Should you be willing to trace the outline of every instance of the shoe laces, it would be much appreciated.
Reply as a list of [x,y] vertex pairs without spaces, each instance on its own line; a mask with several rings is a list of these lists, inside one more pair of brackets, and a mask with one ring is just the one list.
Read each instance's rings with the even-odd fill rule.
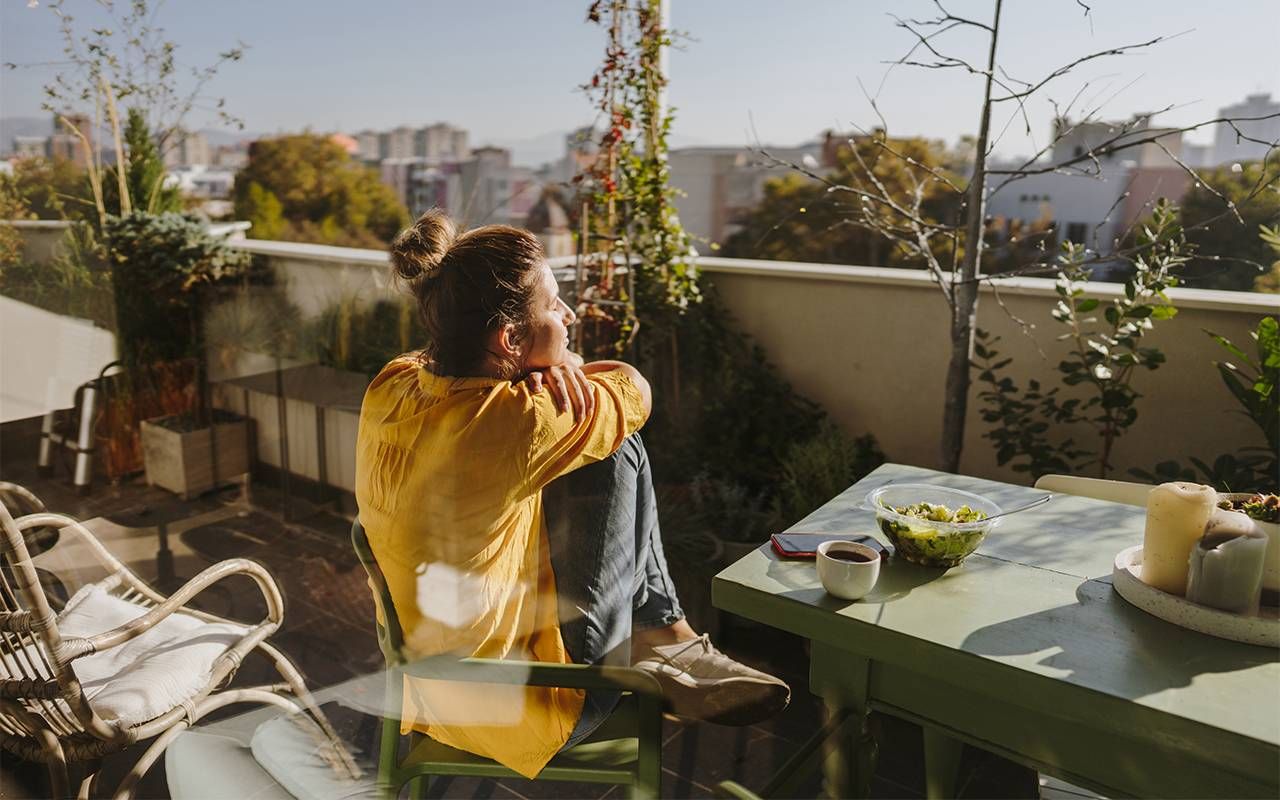
[[655,648],[654,652],[664,660],[672,664],[676,659],[696,646],[702,645],[704,650],[704,654],[709,654],[717,652],[715,647],[711,643],[709,635],[705,633],[693,639],[688,641],[683,646],[674,652],[669,653],[660,651]]

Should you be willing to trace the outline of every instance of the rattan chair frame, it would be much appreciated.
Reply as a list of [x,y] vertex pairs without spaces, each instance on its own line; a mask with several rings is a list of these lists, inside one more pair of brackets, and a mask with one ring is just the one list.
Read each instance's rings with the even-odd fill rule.
[[[101,759],[155,737],[118,786],[113,798],[132,798],[139,780],[181,732],[215,709],[244,702],[278,706],[291,713],[306,713],[321,727],[334,760],[353,780],[362,774],[287,656],[266,641],[283,623],[283,599],[273,578],[261,564],[244,558],[229,559],[210,566],[167,597],[155,591],[113,555],[81,523],[65,515],[48,512],[32,493],[13,484],[0,483],[0,525],[3,529],[3,558],[11,574],[0,571],[0,648],[10,675],[0,679],[0,749],[47,766],[54,798],[68,795],[70,767],[86,768],[77,793],[84,798],[94,791]],[[246,633],[214,662],[209,681],[193,699],[143,723],[129,726],[99,717],[76,677],[75,660],[123,644],[178,612],[209,622],[247,626]],[[48,527],[77,536],[109,576],[99,584],[118,597],[148,609],[142,615],[114,629],[89,637],[63,637],[24,540],[29,532]],[[262,621],[249,625],[185,606],[199,593],[234,574],[250,577],[261,592],[268,611]],[[271,660],[282,682],[247,687],[225,688],[246,656],[256,651]],[[14,519],[9,505],[37,509]]]

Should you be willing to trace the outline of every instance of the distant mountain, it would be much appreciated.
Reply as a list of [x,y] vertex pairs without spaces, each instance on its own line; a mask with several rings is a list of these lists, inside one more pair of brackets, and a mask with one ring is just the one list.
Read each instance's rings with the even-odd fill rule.
[[53,131],[53,127],[51,117],[0,117],[0,155],[7,155],[13,151],[13,138],[20,136],[37,136],[42,137],[49,136]]
[[565,141],[568,131],[553,131],[529,138],[485,138],[472,136],[471,147],[491,145],[509,149],[512,153],[512,163],[524,166],[537,167],[549,162],[558,161],[565,153]]
[[[46,137],[53,133],[52,117],[38,117],[14,116],[12,117],[0,117],[0,155],[7,155],[13,151],[13,138],[20,136],[33,136]],[[208,141],[211,147],[216,147],[235,144],[242,141],[257,139],[267,134],[249,131],[229,131],[205,128],[199,131]],[[102,141],[109,147],[110,131],[103,127],[99,135]]]
[[[565,142],[569,130],[548,132],[534,137],[517,139],[509,138],[490,138],[472,137],[472,146],[493,145],[511,150],[513,163],[518,165],[536,167],[546,163],[559,161],[565,155]],[[674,134],[670,137],[669,145],[673,148],[703,146],[707,144],[706,140]]]

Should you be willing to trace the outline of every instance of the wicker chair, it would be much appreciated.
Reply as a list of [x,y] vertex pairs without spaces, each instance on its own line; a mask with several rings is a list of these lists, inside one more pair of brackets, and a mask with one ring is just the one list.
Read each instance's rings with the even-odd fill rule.
[[[294,713],[305,711],[315,720],[327,741],[318,743],[334,766],[353,779],[361,773],[308,691],[301,676],[285,655],[264,640],[282,625],[282,598],[271,576],[261,565],[246,559],[229,559],[209,567],[167,598],[157,593],[105,549],[85,526],[66,516],[47,512],[30,491],[0,482],[0,522],[3,528],[3,557],[0,561],[0,748],[20,758],[47,764],[54,797],[67,796],[70,766],[84,767],[78,795],[85,798],[94,791],[101,758],[155,737],[117,788],[114,798],[130,798],[144,773],[181,732],[214,710],[239,702],[270,704]],[[57,615],[51,607],[26,546],[26,535],[48,528],[75,535],[108,573],[107,579],[85,587]],[[254,625],[240,623],[184,607],[195,595],[216,582],[236,574],[249,576],[261,591],[267,607],[266,618]],[[244,688],[218,688],[230,680],[246,655],[256,649],[272,661],[283,682]],[[150,686],[128,685],[148,669],[159,669],[179,656],[198,668],[171,671],[153,683],[186,682],[158,699],[148,694]],[[80,630],[89,621],[122,617],[106,631]],[[119,710],[130,702],[139,703],[144,718],[130,718]],[[116,660],[129,663],[129,669],[103,675]],[[8,508],[29,511],[15,519]],[[93,613],[77,613],[96,602]],[[103,701],[102,697],[115,697],[116,705]]]

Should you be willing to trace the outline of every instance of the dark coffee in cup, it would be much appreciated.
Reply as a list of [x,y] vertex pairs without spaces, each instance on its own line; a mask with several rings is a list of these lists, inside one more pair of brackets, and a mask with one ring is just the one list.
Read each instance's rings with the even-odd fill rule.
[[873,557],[859,551],[832,550],[827,550],[826,555],[831,558],[836,560],[859,563],[864,563],[872,561]]

